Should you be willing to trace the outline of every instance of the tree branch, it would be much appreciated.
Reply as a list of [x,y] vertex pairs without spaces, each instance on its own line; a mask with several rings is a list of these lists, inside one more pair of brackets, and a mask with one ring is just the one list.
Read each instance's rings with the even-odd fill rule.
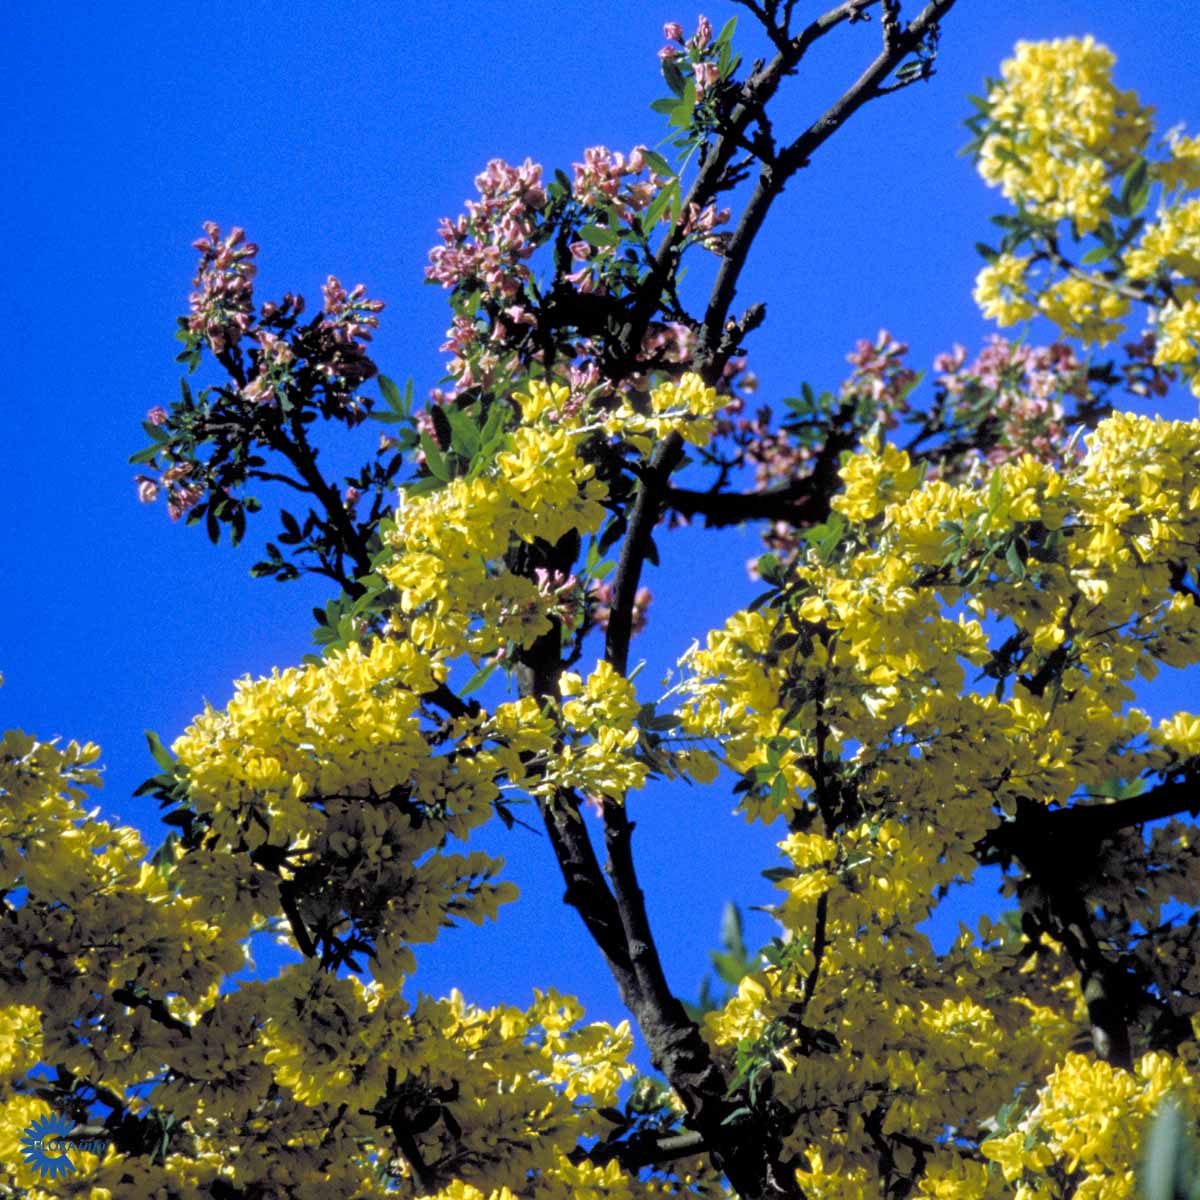
[[708,527],[721,527],[753,520],[783,520],[798,526],[810,526],[822,523],[830,514],[832,497],[837,485],[837,473],[841,452],[853,448],[858,439],[857,430],[843,425],[853,411],[848,405],[838,413],[830,424],[830,431],[809,473],[784,485],[758,492],[734,493],[717,491],[699,492],[667,487],[664,496],[665,506],[685,516],[703,515]]
[[635,1174],[646,1167],[658,1165],[708,1152],[708,1148],[700,1134],[693,1131],[665,1136],[655,1130],[641,1130],[624,1140],[600,1142],[587,1149],[579,1147],[568,1156],[576,1164],[588,1161],[600,1167],[615,1159],[628,1173]]
[[1014,859],[1022,861],[1048,844],[1070,848],[1071,854],[1090,853],[1096,844],[1124,829],[1184,813],[1200,816],[1200,791],[1192,780],[1161,785],[1135,797],[1098,804],[1075,804],[1068,808],[1051,810],[1040,806],[1023,807],[1015,819],[1001,823],[976,844],[973,854],[981,864],[1003,864]]
[[173,1015],[163,1001],[138,992],[128,985],[113,989],[112,998],[128,1008],[145,1008],[155,1022],[190,1039],[193,1031],[191,1026]]
[[1122,830],[1186,812],[1194,816],[1200,813],[1200,799],[1194,779],[1164,784],[1140,796],[1099,804],[1079,804],[1053,811],[1034,803],[1022,804],[1013,820],[1004,822],[977,843],[974,852],[978,862],[1007,864],[1015,859],[1025,870],[1029,881],[1023,885],[1022,909],[1034,937],[1043,928],[1064,946],[1079,974],[1097,1055],[1112,1064],[1132,1070],[1132,1051],[1128,1025],[1130,979],[1103,953],[1095,934],[1085,900],[1086,872],[1101,842]]

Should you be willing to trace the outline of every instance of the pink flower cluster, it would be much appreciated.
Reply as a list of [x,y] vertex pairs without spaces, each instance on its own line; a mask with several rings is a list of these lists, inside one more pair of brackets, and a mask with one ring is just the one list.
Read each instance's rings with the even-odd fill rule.
[[695,238],[707,249],[716,253],[723,253],[730,237],[729,233],[715,233],[716,226],[727,223],[731,215],[730,209],[726,208],[718,210],[713,203],[702,209],[696,203],[690,203],[681,216],[682,232],[684,236]]
[[345,345],[353,345],[361,349],[361,343],[369,343],[372,339],[372,331],[380,325],[377,314],[385,308],[384,302],[366,299],[365,285],[359,283],[349,293],[335,276],[329,275],[322,289],[324,301],[322,327],[333,332],[334,339]]
[[656,195],[658,177],[651,171],[648,179],[626,185],[625,179],[639,176],[645,169],[646,147],[638,145],[631,151],[628,160],[619,152],[612,152],[605,146],[596,146],[585,149],[583,163],[573,163],[574,178],[572,188],[574,198],[586,207],[616,205],[625,220],[648,206]]
[[690,39],[685,40],[682,26],[676,22],[667,22],[663,28],[663,35],[667,42],[658,52],[659,59],[665,62],[675,62],[685,57],[690,67],[695,90],[695,102],[698,106],[720,79],[720,66],[714,55],[715,49],[712,45],[712,26],[707,17],[700,15],[696,32]]
[[857,342],[855,350],[847,356],[847,361],[856,369],[840,388],[844,400],[866,395],[875,406],[874,419],[888,429],[895,429],[898,423],[896,414],[909,411],[906,397],[918,380],[918,374],[903,364],[903,356],[908,353],[908,345],[895,340],[886,329],[881,329],[873,343],[863,338]]
[[467,212],[453,221],[443,217],[438,229],[443,244],[430,251],[431,265],[425,269],[426,278],[448,288],[481,283],[495,296],[515,296],[530,275],[524,264],[535,248],[532,240],[537,214],[547,204],[547,195],[542,183],[542,167],[528,159],[518,168],[495,158],[475,181],[481,200],[466,203]]
[[260,326],[254,333],[260,349],[257,358],[257,374],[241,391],[241,397],[255,404],[267,404],[276,399],[278,390],[290,376],[290,369],[295,357],[291,345],[284,339]]
[[223,239],[218,225],[213,222],[204,222],[205,236],[192,244],[202,254],[193,284],[194,290],[190,297],[189,330],[203,336],[214,353],[220,355],[228,346],[235,345],[253,322],[253,280],[257,268],[253,261],[258,252],[257,245],[245,241],[245,231],[237,226]]
[[1088,372],[1069,346],[1062,343],[1039,347],[1013,342],[994,334],[973,361],[967,365],[965,348],[957,344],[952,352],[939,354],[934,361],[937,387],[950,401],[954,422],[970,427],[987,418],[1000,421],[995,440],[982,459],[993,466],[1016,459],[1027,453],[1045,462],[1058,462],[1067,440],[1062,397],[1070,395],[1080,400],[1088,398]]
[[[153,503],[157,498],[161,488],[167,488],[168,512],[172,521],[176,521],[202,499],[206,489],[201,483],[189,481],[189,477],[193,471],[193,463],[181,462],[173,465],[164,472],[157,481],[145,475],[139,475],[135,478],[138,485],[138,498],[143,503]],[[148,419],[154,419],[148,413]]]
[[547,612],[560,620],[564,628],[569,630],[575,627],[584,611],[585,599],[579,580],[575,575],[557,571],[552,572],[540,567],[534,570],[539,595],[545,603]]
[[683,27],[677,22],[666,22],[663,27],[663,36],[668,42],[658,53],[658,57],[663,60],[672,60],[680,56],[686,50],[702,50],[707,47],[712,37],[712,25],[706,16],[700,14],[696,32],[690,40],[685,41]]
[[[614,598],[614,588],[610,582],[592,580],[588,587],[590,622],[592,627],[607,630],[611,615],[611,608]],[[636,634],[645,628],[648,620],[648,611],[653,599],[653,593],[647,588],[640,588],[635,594],[632,616],[632,633]]]
[[1155,362],[1156,338],[1152,331],[1146,331],[1139,341],[1125,344],[1123,348],[1128,360],[1122,367],[1126,388],[1130,393],[1140,396],[1165,396],[1172,382],[1179,378],[1176,367],[1159,365]]

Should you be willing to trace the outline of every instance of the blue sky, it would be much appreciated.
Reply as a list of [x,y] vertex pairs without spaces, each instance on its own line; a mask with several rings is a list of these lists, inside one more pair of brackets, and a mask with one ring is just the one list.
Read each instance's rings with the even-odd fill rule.
[[[473,0],[452,10],[398,3],[86,4],[75,2],[14,8],[0,33],[8,247],[1,305],[0,507],[6,568],[0,590],[0,726],[100,741],[106,758],[103,812],[139,826],[152,847],[162,838],[154,807],[130,794],[153,769],[141,731],[154,728],[169,744],[206,700],[224,704],[237,677],[296,662],[310,647],[310,607],[328,597],[318,586],[250,580],[247,571],[273,527],[261,519],[241,549],[212,548],[199,530],[171,526],[162,507],[139,506],[126,457],[144,444],[139,423],[148,408],[178,395],[174,318],[185,309],[201,221],[243,225],[260,247],[259,296],[299,291],[315,301],[329,272],[387,302],[375,355],[385,372],[427,393],[443,373],[444,294],[421,280],[439,216],[457,214],[489,157],[569,168],[588,145],[656,144],[664,132],[648,104],[664,90],[655,58],[666,19],[694,28],[697,10],[631,0]],[[1148,7],[1115,1],[1013,0],[1000,6],[963,0],[945,23],[936,79],[866,109],[787,187],[743,279],[738,304],[765,300],[769,319],[750,345],[763,400],[840,383],[853,342],[885,326],[910,345],[917,368],[958,340],[974,350],[989,331],[969,297],[978,262],[972,248],[1002,205],[955,152],[966,141],[967,100],[1019,40],[1092,33],[1118,53],[1117,80],[1157,107],[1161,126],[1200,127],[1194,83],[1200,70],[1200,8],[1183,0]],[[773,897],[758,871],[776,863],[772,835],[729,818],[731,799],[720,791],[652,788],[633,802],[644,885],[673,985],[694,997],[726,898],[762,905]],[[524,896],[495,926],[448,933],[424,955],[413,986],[439,994],[457,984],[474,1000],[526,1003],[535,984],[578,993],[598,1017],[621,1016],[612,984],[570,910],[544,837],[495,829],[481,843],[506,857]],[[759,550],[754,533],[684,533],[663,537],[664,566],[647,580],[656,595],[650,630],[633,649],[646,658],[645,695],[684,647],[753,594],[743,564]],[[776,128],[800,128],[836,97],[876,48],[877,25],[848,27],[820,44],[781,105]],[[1194,682],[1174,674],[1145,689],[1141,702],[1155,715],[1193,704]],[[1167,417],[1193,417],[1195,402],[1180,394],[1158,405]],[[738,9],[713,2],[704,9],[717,27]],[[768,918],[751,914],[751,940],[771,935]],[[992,903],[978,896],[962,902],[965,914]]]

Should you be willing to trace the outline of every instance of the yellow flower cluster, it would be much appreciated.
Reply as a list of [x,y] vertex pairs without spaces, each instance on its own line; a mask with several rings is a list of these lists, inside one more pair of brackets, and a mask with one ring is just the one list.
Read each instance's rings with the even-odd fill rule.
[[1130,300],[1112,288],[1102,277],[1083,274],[1072,274],[1048,286],[1037,298],[1037,309],[1062,331],[1088,344],[1106,345],[1115,341],[1122,335],[1130,308]]
[[678,433],[686,442],[703,447],[710,441],[713,429],[713,417],[726,402],[695,373],[687,373],[677,382],[664,383],[651,392],[651,411],[647,414],[634,408],[627,397],[623,397],[617,409],[604,419],[603,426],[608,434],[620,437],[645,453],[658,441],[673,433]]
[[[354,644],[317,664],[286,670],[256,681],[242,680],[226,710],[207,709],[174,744],[193,808],[208,820],[216,842],[179,857],[178,880],[225,912],[238,915],[245,924],[278,912],[280,883],[311,862],[321,862],[326,886],[336,886],[347,917],[370,929],[374,945],[373,974],[392,985],[415,969],[410,944],[431,942],[450,915],[478,921],[494,914],[498,904],[516,897],[512,885],[482,882],[502,865],[485,855],[429,854],[452,836],[463,839],[488,818],[498,790],[488,762],[433,755],[421,727],[420,696],[446,673],[410,642],[379,638],[365,651]],[[232,851],[252,852],[264,845],[274,848],[286,864],[274,871]]]
[[1045,1195],[1040,1182],[1048,1168],[1057,1165],[1078,1180],[1071,1195],[1082,1200],[1119,1200],[1136,1195],[1135,1167],[1139,1160],[1139,1147],[1149,1118],[1169,1094],[1188,1096],[1194,1093],[1196,1080],[1188,1064],[1157,1052],[1143,1056],[1133,1074],[1078,1054],[1068,1054],[1049,1077],[1034,1106],[1013,1132],[983,1142],[982,1153],[1001,1168],[1006,1184],[1018,1183],[1014,1195],[1022,1200]]
[[[1189,298],[1180,303],[1167,305],[1162,311],[1159,322],[1159,335],[1156,348],[1155,361],[1162,364],[1178,364],[1188,368],[1194,368],[1200,355],[1200,298]],[[1200,373],[1193,369],[1190,375],[1192,391],[1200,397]]]
[[[79,801],[98,780],[95,746],[55,746],[12,732],[0,740],[0,854],[6,891],[25,889],[24,901],[5,912],[6,932],[0,960],[0,1181],[44,1197],[36,1172],[22,1163],[17,1142],[30,1122],[52,1110],[27,1092],[39,1062],[59,1064],[90,1084],[129,1096],[132,1111],[159,1110],[173,1116],[172,1151],[160,1159],[73,1153],[76,1171],[64,1186],[70,1195],[196,1197],[209,1194],[219,1181],[258,1194],[387,1196],[413,1163],[396,1154],[389,1121],[413,1128],[423,1168],[435,1176],[437,1195],[465,1195],[464,1173],[491,1194],[562,1200],[600,1193],[644,1200],[650,1188],[612,1162],[603,1168],[570,1160],[579,1139],[598,1136],[609,1128],[597,1111],[616,1102],[620,1084],[631,1075],[629,1025],[585,1024],[576,1000],[539,992],[530,1008],[472,1008],[457,992],[441,1002],[423,996],[412,1009],[395,986],[329,972],[309,958],[268,981],[250,981],[222,994],[219,983],[242,967],[245,929],[192,890],[183,850],[163,873],[141,861],[145,851],[134,835],[85,818]],[[370,836],[387,848],[389,830],[371,822],[353,846],[340,818],[341,838],[308,825],[310,844],[354,858]],[[436,923],[457,908],[440,900],[438,882],[409,870],[407,905],[429,903]],[[278,677],[259,686],[257,699],[319,694],[296,676],[282,686]],[[240,776],[222,788],[210,769],[205,799],[215,813],[230,793],[245,799]],[[246,684],[217,740],[259,710]],[[200,756],[216,748],[193,729],[180,749]],[[307,733],[310,755],[332,732],[315,721]],[[586,696],[602,712],[606,693],[599,671]],[[477,861],[441,868],[448,879],[483,869]],[[380,1104],[396,1106],[382,1128],[373,1115]],[[237,1125],[236,1154],[230,1154],[230,1127]],[[447,856],[431,855],[419,867],[440,864]]]
[[1155,165],[1155,175],[1168,190],[1200,188],[1200,134],[1188,138],[1175,131],[1168,139],[1169,158]]
[[1027,297],[1026,273],[1029,263],[1029,258],[1010,254],[1002,254],[981,269],[977,276],[973,297],[986,318],[995,320],[1003,327],[1031,318],[1036,314],[1037,308]]
[[[506,1006],[484,1011],[467,1004],[456,990],[444,1001],[423,997],[411,1015],[411,1037],[421,1070],[410,1072],[409,1106],[419,1108],[422,1097],[441,1098],[445,1113],[415,1137],[425,1164],[443,1163],[444,1190],[434,1194],[447,1198],[471,1193],[454,1190],[463,1176],[482,1183],[484,1196],[510,1189],[517,1195],[569,1199],[576,1185],[588,1183],[587,1170],[580,1172],[566,1158],[581,1137],[596,1136],[606,1127],[597,1110],[614,1103],[620,1083],[633,1073],[626,1060],[633,1044],[627,1022],[614,1028],[601,1023],[577,1026],[583,1012],[577,1002],[551,991],[537,993],[528,1011]],[[632,1196],[642,1196],[642,1190],[613,1164],[611,1184],[633,1188]]]
[[[1133,301],[1140,299],[1147,303],[1149,324],[1155,333],[1155,364],[1177,368],[1200,396],[1200,199],[1186,193],[1200,187],[1200,137],[1170,136],[1164,159],[1142,160],[1150,138],[1152,109],[1141,106],[1133,93],[1117,91],[1111,81],[1112,53],[1089,38],[1018,44],[1015,56],[1002,66],[1003,79],[988,93],[986,114],[989,124],[979,152],[979,172],[1022,210],[1019,226],[1027,215],[1052,225],[1070,218],[1077,240],[1098,230],[1120,274],[1089,272],[1061,251],[1058,234],[1026,228],[1026,235],[1044,244],[1036,255],[996,254],[978,274],[974,296],[984,315],[1006,326],[1041,315],[1083,343],[1105,345],[1117,341],[1125,331]],[[1118,214],[1142,162],[1146,187],[1153,181],[1163,185],[1158,212],[1144,223],[1142,217],[1124,233],[1109,208],[1119,193]]]
[[498,744],[480,752],[477,761],[491,765],[497,775],[505,774],[511,784],[548,800],[563,788],[591,796],[622,801],[628,790],[643,787],[650,769],[638,755],[639,733],[635,720],[640,710],[633,684],[602,659],[586,681],[573,672],[565,672],[559,682],[566,701],[561,706],[561,721],[541,712],[532,697],[502,704],[480,731],[480,737]]
[[[419,646],[450,658],[467,652],[478,658],[498,651],[508,640],[527,647],[552,627],[547,611],[553,602],[540,595],[534,582],[508,571],[502,562],[514,538],[527,543],[539,538],[553,546],[570,531],[596,532],[604,518],[604,486],[594,479],[594,467],[579,456],[580,437],[570,429],[547,424],[520,427],[511,435],[512,447],[498,455],[492,469],[473,478],[456,478],[434,494],[403,500],[392,532],[387,536],[393,555],[381,572],[400,595],[398,626]],[[543,414],[547,387],[535,384],[530,390],[543,408],[531,402],[530,411]]]
[[[1045,1172],[1081,1169],[1091,1196],[1125,1196],[1143,1119],[1166,1087],[1187,1084],[1184,1071],[1147,1058],[1138,1069],[1158,1082],[1130,1084],[1137,1103],[1111,1084],[1122,1072],[1067,1054],[1087,1018],[1072,965],[1058,947],[1024,960],[984,922],[981,945],[967,931],[948,955],[936,956],[920,928],[939,894],[975,872],[971,847],[1020,803],[1059,805],[1114,778],[1197,763],[1200,721],[1188,713],[1163,723],[1148,746],[1149,718],[1131,705],[1130,680],[1164,662],[1180,667],[1200,661],[1200,609],[1171,586],[1171,562],[1193,560],[1200,541],[1200,422],[1175,423],[1121,414],[1098,426],[1082,466],[1063,474],[1028,457],[996,468],[987,487],[915,482],[907,456],[874,443],[842,467],[845,490],[834,506],[854,523],[844,537],[853,550],[823,563],[814,555],[797,565],[790,606],[737,614],[691,656],[684,728],[718,741],[726,761],[747,782],[741,806],[748,818],[787,818],[776,915],[788,933],[783,958],[746,976],[726,1007],[706,1017],[705,1034],[718,1051],[743,1058],[757,1047],[773,1066],[773,1098],[800,1117],[789,1142],[809,1166],[800,1176],[809,1196],[851,1196],[873,1190],[880,1135],[891,1138],[896,1172],[918,1171],[909,1146],[924,1145],[921,1196],[1000,1197],[1004,1177],[1027,1180],[1031,1198]],[[1096,900],[1116,912],[1137,895],[1129,917],[1152,929],[1172,900],[1193,903],[1195,859],[1186,827],[1172,823],[1147,850],[1131,850],[1126,875]],[[985,1141],[1002,1174],[941,1145],[945,1126],[984,1142],[989,1123],[1023,1083],[1050,1081],[1020,1137]],[[1015,633],[1024,660],[1007,671],[1009,693],[969,691],[964,667],[995,668]],[[1003,980],[1020,969],[1026,981],[1016,991]]]
[[1103,217],[1105,203],[1111,195],[1110,175],[1122,172],[1144,147],[1150,134],[1152,110],[1141,107],[1134,93],[1117,91],[1112,82],[1113,54],[1090,37],[1018,43],[1014,56],[1002,65],[1002,79],[987,96],[990,115],[997,127],[985,140],[980,153],[980,172],[990,184],[999,185],[1007,199],[1054,223],[1069,218],[1081,234],[1094,230]]

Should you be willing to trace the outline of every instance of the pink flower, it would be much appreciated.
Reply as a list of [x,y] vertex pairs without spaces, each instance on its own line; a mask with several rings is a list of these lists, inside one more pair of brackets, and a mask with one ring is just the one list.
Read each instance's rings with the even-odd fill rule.
[[203,336],[214,353],[218,354],[238,342],[253,322],[252,282],[257,269],[252,259],[258,254],[258,246],[245,242],[245,231],[236,227],[223,240],[219,226],[212,222],[204,222],[205,236],[192,244],[202,254],[193,285],[195,289],[189,298],[191,313],[188,323],[189,330]]
[[699,15],[697,31],[695,38],[696,44],[700,47],[706,46],[711,39],[712,35],[712,27],[708,18],[703,15]]
[[175,521],[197,504],[204,494],[204,488],[197,484],[187,484],[171,491],[168,501],[168,512],[171,520]]
[[138,497],[140,502],[145,503],[152,503],[156,500],[159,490],[159,485],[153,480],[145,476],[137,476],[136,481],[138,485]]
[[190,475],[193,469],[193,464],[189,462],[180,462],[169,468],[161,477],[161,481],[164,486],[169,486],[185,478]]
[[719,68],[716,62],[700,62],[695,65],[694,72],[697,99],[699,100],[719,79]]
[[146,418],[148,422],[155,426],[161,426],[167,421],[168,415],[165,409],[160,406],[153,406],[147,413]]
[[682,43],[684,36],[683,27],[677,22],[666,22],[663,27],[663,36],[664,38]]

